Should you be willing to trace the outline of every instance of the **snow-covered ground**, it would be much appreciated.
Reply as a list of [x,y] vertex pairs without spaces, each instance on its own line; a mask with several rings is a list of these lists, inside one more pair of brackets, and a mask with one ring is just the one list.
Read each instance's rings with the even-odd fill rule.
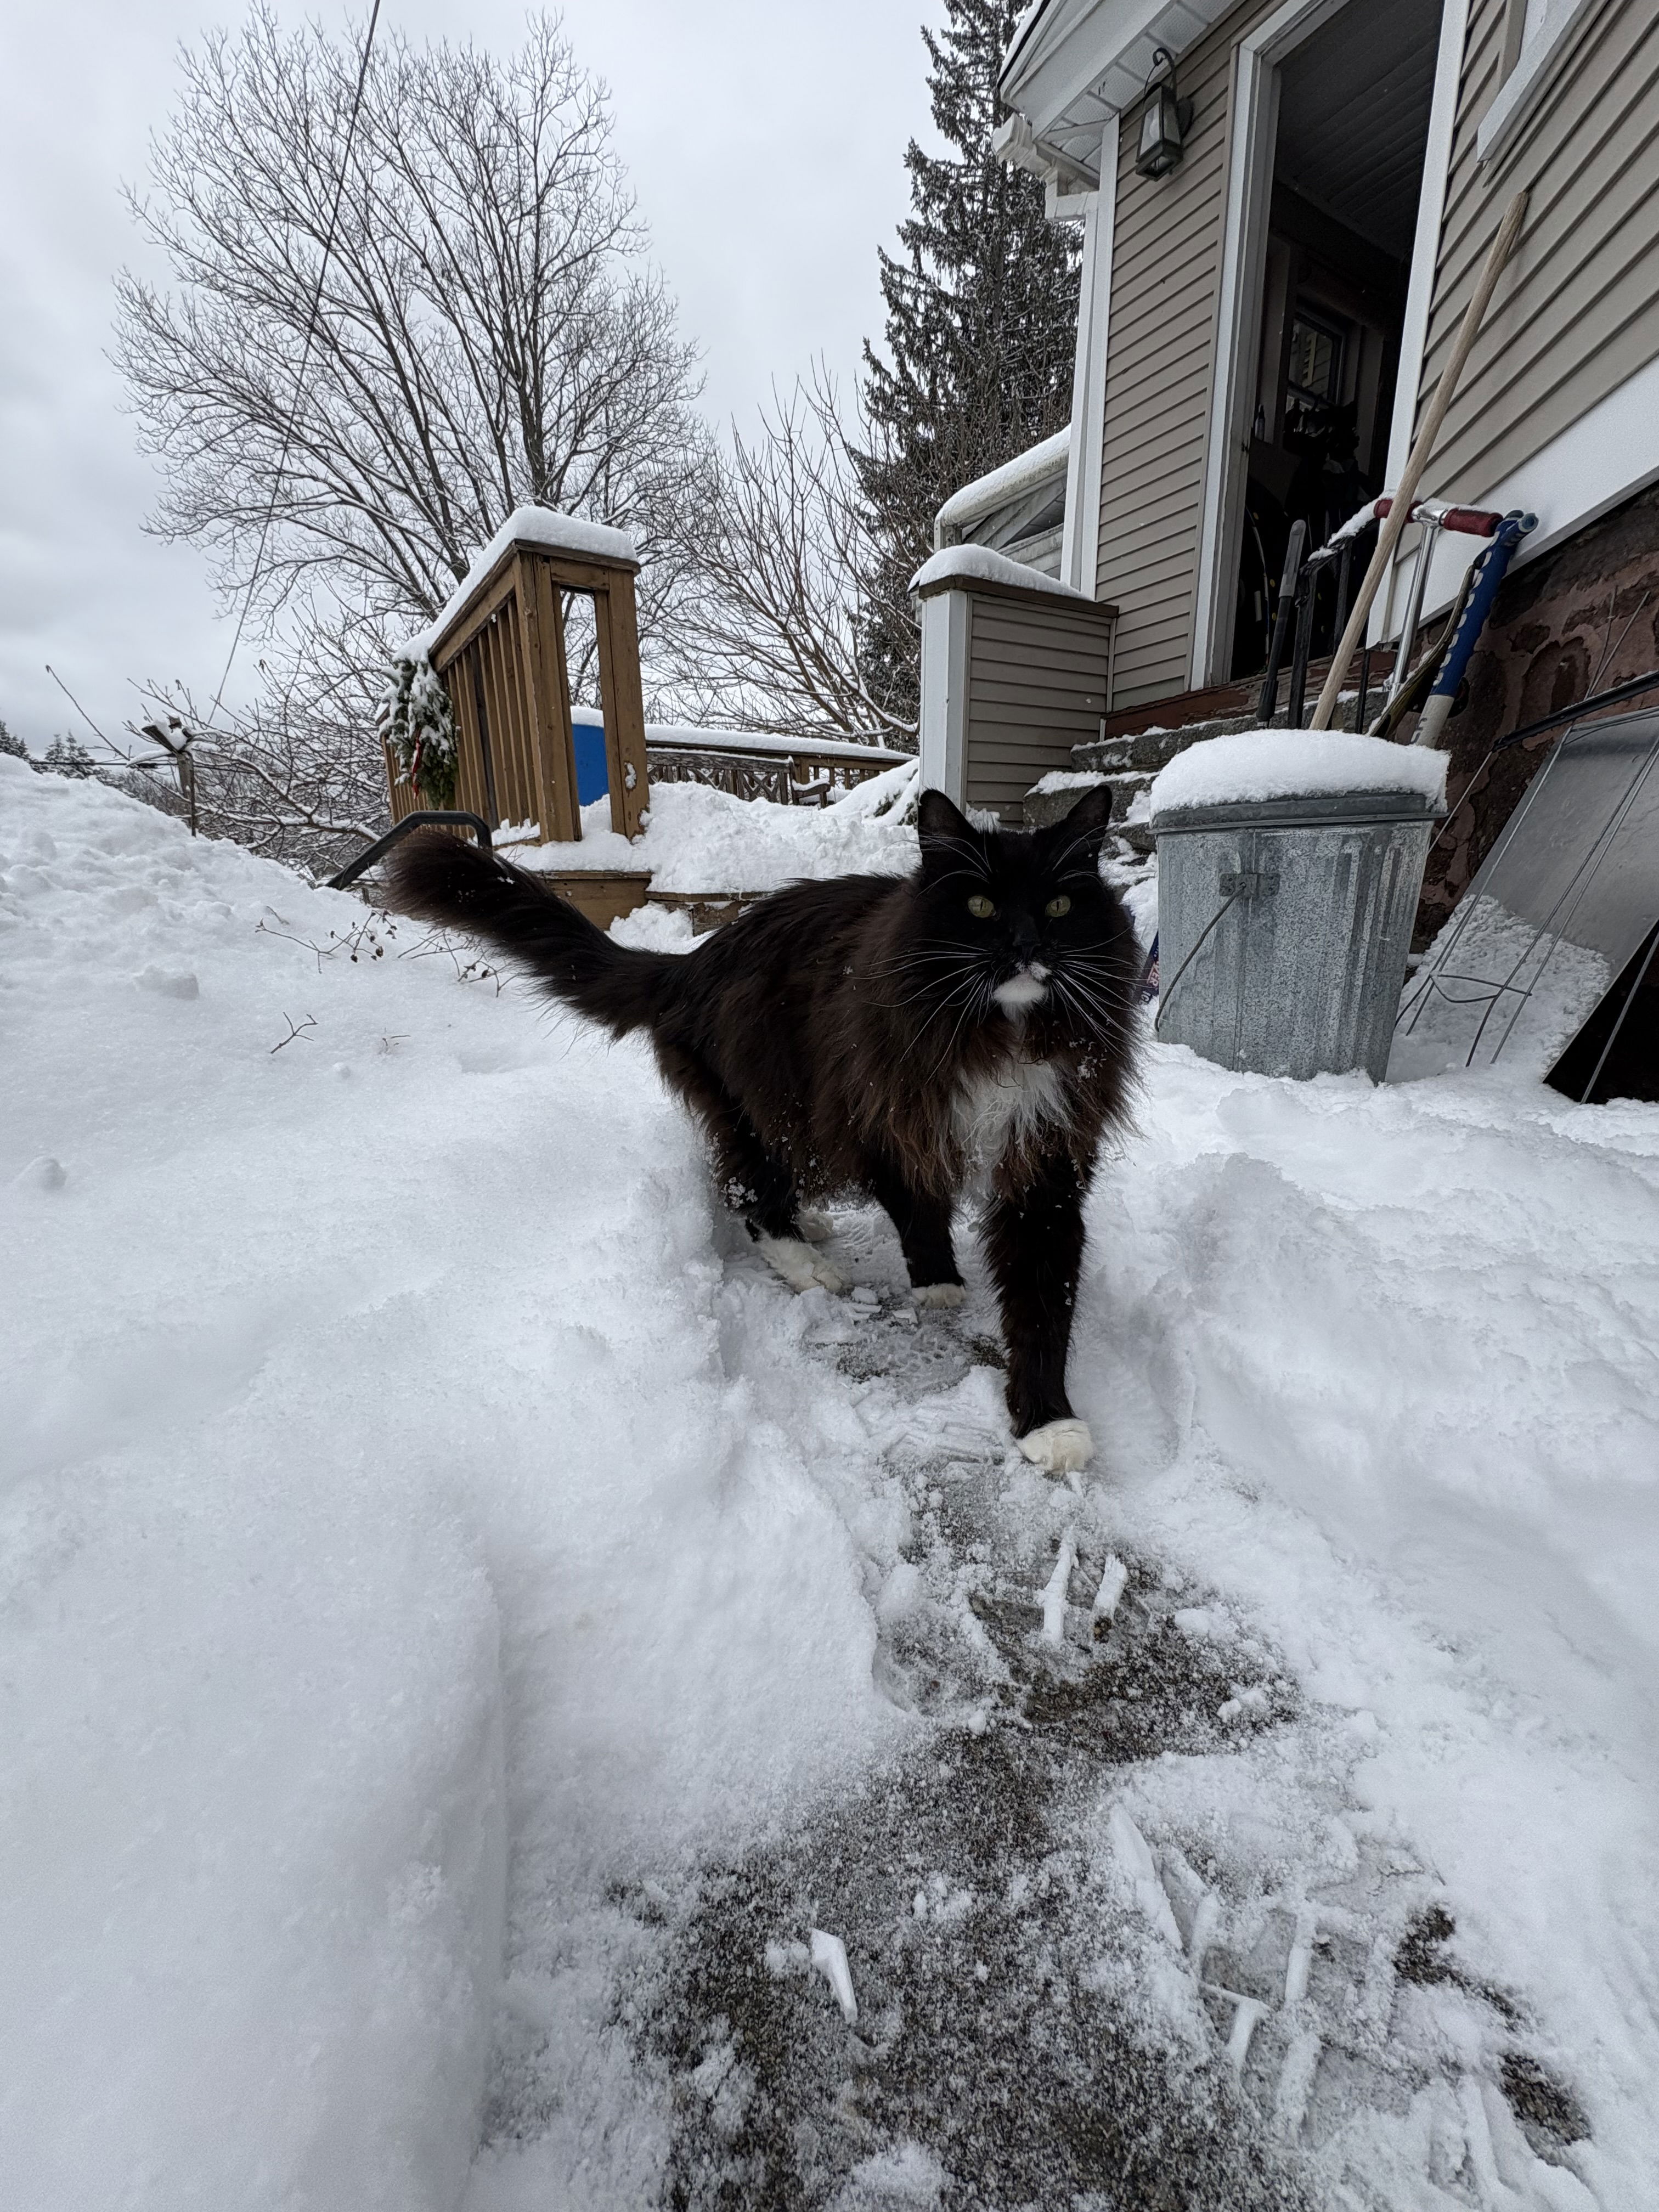
[[915,862],[915,834],[900,818],[916,787],[918,767],[913,760],[834,795],[833,803],[821,809],[742,800],[722,790],[694,782],[665,782],[653,787],[644,833],[632,843],[610,828],[610,799],[598,799],[581,810],[583,834],[579,842],[514,846],[512,856],[520,864],[541,871],[649,869],[656,890],[678,892],[717,890],[770,890],[794,880],[851,872],[902,871]]
[[[975,2019],[1014,2023],[1031,2100],[1066,2077],[1066,2142],[1082,2099],[1123,2156],[1126,2067],[1154,2066],[1213,2119],[1185,2202],[1634,2208],[1659,2199],[1658,2069],[1659,1109],[1576,1109],[1516,1073],[1278,1084],[1153,1050],[1134,1134],[1098,1180],[1072,1376],[1102,1455],[1074,1492],[1024,1470],[1007,1447],[981,1277],[961,1316],[908,1316],[896,1243],[877,1216],[836,1217],[855,1295],[795,1298],[756,1267],[711,1198],[696,1139],[636,1047],[610,1048],[422,935],[106,791],[0,761],[0,1212],[6,1252],[0,1429],[0,2201],[13,2208],[642,2206],[672,2178],[683,2202],[1072,2204],[1088,2192],[994,2178],[995,2129],[971,2073],[900,2114],[896,2087]],[[1060,2026],[1088,2008],[1116,2057],[1079,2088]],[[811,1960],[813,1929],[846,1940],[859,2024]],[[763,2051],[725,1977],[743,1973],[793,2033]],[[854,836],[823,815],[755,810],[760,837]],[[1544,2084],[1521,2133],[1496,2083]],[[1116,1558],[1128,1581],[1110,1620],[1088,1608]],[[769,2084],[798,2100],[766,2135]],[[1257,1997],[1257,1951],[1289,1930]]]

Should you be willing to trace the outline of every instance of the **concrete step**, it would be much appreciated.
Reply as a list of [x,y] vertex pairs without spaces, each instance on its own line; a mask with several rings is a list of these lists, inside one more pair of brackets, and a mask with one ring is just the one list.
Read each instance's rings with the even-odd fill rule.
[[1079,773],[1077,781],[1054,791],[1030,791],[1023,802],[1024,825],[1033,830],[1051,826],[1067,816],[1086,789],[1102,784],[1110,786],[1113,794],[1112,823],[1118,825],[1139,793],[1149,787],[1151,776],[1144,771],[1134,770],[1109,773]]
[[[1086,742],[1072,748],[1073,775],[1113,787],[1112,833],[1143,857],[1155,850],[1151,830],[1143,823],[1129,823],[1126,818],[1137,799],[1147,790],[1157,774],[1182,752],[1202,740],[1258,726],[1256,714],[1249,712],[1210,717],[1175,727],[1158,727]],[[1027,828],[1046,827],[1064,817],[1087,785],[1081,780],[1053,792],[1030,792],[1024,801],[1024,818]],[[1352,726],[1355,702],[1346,701],[1337,726]]]
[[1203,739],[1255,726],[1255,717],[1249,714],[1211,718],[1177,727],[1155,728],[1132,734],[1090,741],[1072,748],[1076,769],[1109,772],[1133,769],[1154,774],[1190,745]]

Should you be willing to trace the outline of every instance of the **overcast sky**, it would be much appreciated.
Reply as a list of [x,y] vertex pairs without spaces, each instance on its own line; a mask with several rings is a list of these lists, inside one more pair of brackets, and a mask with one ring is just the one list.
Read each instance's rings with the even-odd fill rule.
[[[5,0],[0,6],[0,717],[38,749],[58,729],[89,735],[45,671],[49,661],[102,727],[114,735],[136,703],[128,678],[184,677],[210,695],[230,643],[198,555],[143,533],[156,486],[107,361],[113,273],[136,250],[119,185],[143,180],[149,131],[165,117],[176,86],[176,50],[210,23],[240,21],[242,9],[206,0]],[[875,255],[906,210],[902,150],[909,136],[928,137],[921,21],[939,16],[938,0],[568,0],[562,13],[578,58],[610,83],[620,149],[680,309],[683,331],[704,347],[710,414],[749,417],[775,377],[787,380],[820,353],[843,378],[855,368],[861,337],[880,331]],[[381,27],[508,46],[520,36],[526,9],[513,0],[382,0]],[[282,11],[337,27],[366,11],[319,1]]]

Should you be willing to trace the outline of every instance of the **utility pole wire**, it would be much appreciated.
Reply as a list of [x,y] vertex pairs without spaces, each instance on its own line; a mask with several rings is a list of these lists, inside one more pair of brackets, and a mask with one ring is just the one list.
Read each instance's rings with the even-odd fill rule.
[[103,744],[113,753],[116,749],[49,662],[46,663],[46,670],[75,708]]
[[291,407],[246,589],[230,650],[210,710],[210,718],[218,712],[252,602],[304,392],[306,376],[314,341],[324,285],[335,241],[381,1],[373,2],[342,157],[340,171],[315,287]]

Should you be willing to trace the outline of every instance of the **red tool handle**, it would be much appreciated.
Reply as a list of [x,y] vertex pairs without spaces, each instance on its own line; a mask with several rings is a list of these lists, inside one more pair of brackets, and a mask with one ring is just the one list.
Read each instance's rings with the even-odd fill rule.
[[[1492,538],[1504,518],[1494,512],[1463,507],[1450,507],[1440,511],[1434,519],[1442,529],[1482,538]],[[1375,512],[1379,520],[1385,520],[1391,511],[1393,501],[1389,496],[1382,496],[1375,502]]]

